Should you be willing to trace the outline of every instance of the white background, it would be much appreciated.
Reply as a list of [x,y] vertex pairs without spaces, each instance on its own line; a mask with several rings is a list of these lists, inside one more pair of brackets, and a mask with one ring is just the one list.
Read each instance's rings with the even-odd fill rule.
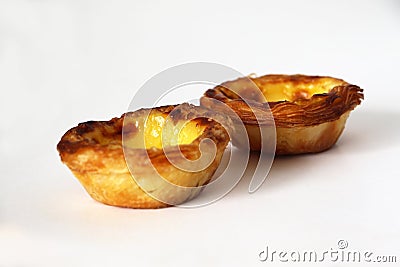
[[[337,240],[348,240],[350,251],[372,251],[377,255],[396,255],[400,262],[399,168],[400,136],[399,72],[400,68],[400,3],[396,1],[192,1],[26,1],[0,0],[0,158],[0,266],[149,266],[154,265],[177,266],[252,266],[273,265],[258,260],[258,254],[268,245],[271,250],[314,250],[320,252],[337,248]],[[198,209],[131,210],[105,206],[92,200],[58,157],[55,146],[64,132],[79,122],[90,120],[107,120],[125,112],[136,90],[155,74],[171,66],[193,61],[208,61],[227,65],[245,74],[292,73],[327,75],[342,78],[365,89],[365,101],[352,113],[343,136],[334,148],[321,154],[276,159],[265,184],[253,195],[246,193],[250,178],[246,176],[232,192],[217,203]],[[319,266],[351,266],[327,261]],[[292,266],[304,266],[294,262]]]

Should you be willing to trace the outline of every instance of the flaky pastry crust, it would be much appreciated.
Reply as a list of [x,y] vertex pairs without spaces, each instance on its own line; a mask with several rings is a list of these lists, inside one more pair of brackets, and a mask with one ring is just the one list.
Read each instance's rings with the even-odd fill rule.
[[[61,159],[78,179],[92,198],[105,204],[116,206],[132,208],[160,208],[169,206],[173,203],[180,204],[194,197],[200,193],[201,187],[209,182],[218,166],[229,139],[229,135],[222,125],[211,119],[207,119],[209,110],[187,104],[182,104],[177,108],[173,106],[167,106],[150,109],[143,109],[133,112],[129,112],[109,121],[92,121],[81,123],[64,134],[57,146]],[[187,131],[199,131],[194,134],[195,139],[187,143],[164,147],[165,151],[171,150],[168,156],[179,160],[178,150],[186,159],[193,160],[200,158],[199,144],[205,139],[211,139],[216,146],[216,155],[213,161],[205,169],[195,172],[185,171],[174,166],[169,160],[161,147],[140,147],[140,142],[129,143],[129,139],[135,140],[145,129],[143,122],[148,114],[163,117],[170,116],[175,123],[192,121],[193,127]],[[159,190],[168,203],[161,202],[144,192],[134,179],[148,180],[154,173],[153,166],[166,181],[182,187],[190,187],[191,190],[182,191],[178,188],[165,192],[154,184],[154,190]],[[135,168],[135,179],[130,172],[129,167]],[[126,138],[127,142],[122,142],[124,134]],[[146,134],[155,129],[149,128]],[[145,127],[156,127],[150,124]],[[128,165],[126,159],[130,159]]]
[[[251,150],[261,150],[260,132],[275,124],[276,130],[276,155],[310,153],[324,151],[335,144],[343,130],[350,111],[360,104],[363,97],[363,91],[360,87],[332,77],[322,76],[290,75],[266,75],[259,77],[245,77],[232,81],[225,82],[214,88],[206,91],[201,100],[201,105],[216,110],[222,110],[226,108],[222,103],[226,105],[237,113],[247,129]],[[233,145],[243,146],[243,138],[233,136]]]

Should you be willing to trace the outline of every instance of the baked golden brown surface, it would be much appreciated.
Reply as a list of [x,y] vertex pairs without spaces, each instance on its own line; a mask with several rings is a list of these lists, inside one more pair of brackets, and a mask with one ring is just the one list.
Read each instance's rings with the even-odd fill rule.
[[[91,197],[98,201],[109,205],[133,208],[158,208],[180,204],[196,196],[201,190],[201,186],[209,182],[218,166],[225,148],[229,141],[229,135],[222,125],[211,119],[207,119],[209,110],[187,104],[183,104],[178,107],[168,106],[151,109],[142,109],[134,112],[130,112],[109,121],[93,121],[82,123],[68,131],[62,138],[57,147],[62,160],[79,180]],[[193,164],[201,164],[194,162],[201,156],[199,148],[201,141],[211,139],[216,145],[215,157],[206,168],[194,172],[182,170],[170,163],[171,159],[179,163],[187,159]],[[166,201],[160,201],[145,193],[142,189],[143,184],[156,195]],[[162,178],[177,186],[167,186],[156,178],[155,169]],[[163,130],[167,119],[173,121],[171,128]],[[165,142],[163,147],[162,140],[163,133]],[[129,169],[135,174],[134,179]],[[141,186],[136,182],[141,180]]]
[[[342,132],[349,114],[363,99],[363,91],[360,87],[348,83],[340,79],[322,76],[290,75],[267,75],[259,77],[245,77],[223,83],[215,88],[206,91],[201,100],[201,104],[206,107],[221,111],[226,108],[223,103],[236,112],[246,127],[249,137],[251,150],[261,150],[260,130],[264,131],[275,124],[276,128],[276,155],[319,152],[327,149],[334,145]],[[233,137],[233,145],[242,146],[243,137]]]

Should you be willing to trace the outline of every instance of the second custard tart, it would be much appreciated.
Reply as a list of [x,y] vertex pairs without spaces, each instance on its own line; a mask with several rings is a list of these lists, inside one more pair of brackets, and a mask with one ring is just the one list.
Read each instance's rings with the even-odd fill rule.
[[[350,111],[360,104],[363,97],[362,89],[358,86],[346,82],[340,79],[323,76],[289,75],[267,75],[259,77],[245,77],[223,83],[215,88],[206,91],[201,100],[201,105],[213,109],[222,111],[227,107],[235,111],[241,119],[239,123],[243,123],[248,133],[250,145],[250,149],[256,151],[261,149],[260,131],[265,131],[270,127],[276,126],[276,155],[283,155],[319,152],[330,148],[336,143],[343,130]],[[240,147],[245,145],[242,137],[233,136],[233,144]]]

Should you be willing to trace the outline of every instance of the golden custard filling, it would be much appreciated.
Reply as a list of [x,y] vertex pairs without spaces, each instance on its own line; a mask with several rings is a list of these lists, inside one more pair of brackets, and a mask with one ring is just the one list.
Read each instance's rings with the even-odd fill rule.
[[311,99],[313,95],[327,93],[337,86],[348,85],[345,81],[329,77],[294,75],[268,75],[255,78],[246,77],[231,81],[226,82],[206,92],[205,96],[222,100],[222,99],[237,100],[242,98],[243,99],[256,101],[260,103],[271,102],[283,102],[281,101],[295,102],[298,100]]
[[255,79],[253,81],[261,91],[267,102],[272,102],[287,101],[294,102],[300,99],[310,99],[313,95],[318,94],[328,93],[331,89],[335,87],[343,84],[343,82],[339,80],[335,80],[327,78],[318,78],[314,80],[307,81],[300,83],[296,81],[282,81],[263,83],[263,81]]
[[[206,127],[205,125],[201,125],[196,119],[188,121],[180,121],[174,122],[170,117],[169,119],[167,114],[157,111],[153,111],[145,118],[141,118],[133,122],[135,126],[133,129],[134,133],[128,138],[124,138],[124,145],[130,148],[143,148],[147,149],[152,148],[157,148],[159,149],[168,146],[172,146],[190,144],[203,133]],[[165,136],[163,139],[163,133]]]

